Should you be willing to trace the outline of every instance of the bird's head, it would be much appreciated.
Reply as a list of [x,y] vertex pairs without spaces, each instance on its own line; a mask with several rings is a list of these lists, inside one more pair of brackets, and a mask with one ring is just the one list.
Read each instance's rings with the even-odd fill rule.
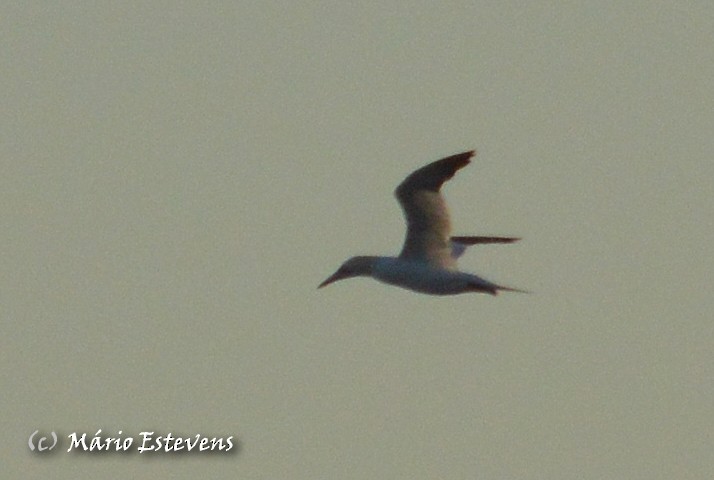
[[359,276],[367,276],[371,275],[375,257],[363,256],[357,256],[349,259],[342,264],[338,270],[319,285],[318,288],[324,287],[336,281]]

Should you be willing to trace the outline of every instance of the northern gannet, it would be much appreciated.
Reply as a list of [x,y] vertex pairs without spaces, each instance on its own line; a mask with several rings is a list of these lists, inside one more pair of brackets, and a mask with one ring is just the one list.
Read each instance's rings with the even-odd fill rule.
[[407,225],[406,238],[401,252],[398,257],[378,256],[355,256],[344,262],[338,270],[317,287],[323,287],[338,280],[360,276],[368,276],[385,283],[423,293],[435,295],[449,295],[472,292],[496,295],[500,290],[527,293],[522,290],[499,285],[480,277],[457,269],[457,260],[468,246],[478,244],[512,243],[520,238],[493,236],[450,236],[451,226],[446,202],[440,192],[442,184],[452,178],[457,171],[470,163],[470,159],[476,152],[472,150],[444,158],[427,165],[413,172],[397,187],[395,194],[404,212]]

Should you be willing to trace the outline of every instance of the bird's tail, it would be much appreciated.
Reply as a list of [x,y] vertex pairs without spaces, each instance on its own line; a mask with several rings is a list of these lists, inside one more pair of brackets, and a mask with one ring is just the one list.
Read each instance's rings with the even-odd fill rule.
[[494,296],[498,295],[499,291],[504,291],[520,293],[532,293],[532,292],[524,290],[500,285],[492,283],[488,281],[477,277],[469,282],[469,291],[483,293],[487,293]]
[[500,285],[496,287],[496,293],[493,294],[495,295],[499,291],[506,291],[520,293],[530,294],[533,292],[529,291],[510,287],[502,286],[501,287]]

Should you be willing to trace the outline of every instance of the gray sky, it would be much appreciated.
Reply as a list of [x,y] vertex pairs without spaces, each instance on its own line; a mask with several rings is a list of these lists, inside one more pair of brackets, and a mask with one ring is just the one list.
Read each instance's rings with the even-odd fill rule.
[[[361,2],[357,3],[299,2],[18,2],[0,11],[1,113],[0,364],[3,392],[2,465],[9,478],[204,477],[317,479],[492,479],[701,479],[714,477],[714,338],[711,243],[714,213],[714,8],[710,2]],[[522,235],[520,244],[473,249],[460,261],[463,269],[534,293],[430,298],[358,278],[317,291],[315,286],[352,254],[392,254],[402,246],[403,219],[391,191],[411,170],[440,157],[476,147],[479,155],[445,187],[457,233]],[[234,437],[242,444],[238,455],[67,454],[66,435],[102,429],[105,435],[139,436],[139,431]],[[30,453],[27,438],[36,429],[59,432],[65,448],[45,457]]]

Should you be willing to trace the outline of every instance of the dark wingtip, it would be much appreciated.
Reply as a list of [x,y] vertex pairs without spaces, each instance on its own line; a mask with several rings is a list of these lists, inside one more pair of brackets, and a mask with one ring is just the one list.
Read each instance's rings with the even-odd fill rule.
[[438,192],[443,184],[454,176],[456,172],[470,163],[470,158],[477,152],[474,150],[468,151],[442,158],[412,172],[397,188],[395,193],[399,197],[420,190],[427,190]]
[[465,245],[488,244],[496,244],[513,243],[522,239],[519,237],[510,237],[488,236],[452,236],[451,239],[453,241]]
[[454,162],[456,166],[456,170],[462,168],[470,163],[472,161],[470,160],[476,153],[476,149],[464,152],[446,157],[439,161],[445,163],[450,163]]

